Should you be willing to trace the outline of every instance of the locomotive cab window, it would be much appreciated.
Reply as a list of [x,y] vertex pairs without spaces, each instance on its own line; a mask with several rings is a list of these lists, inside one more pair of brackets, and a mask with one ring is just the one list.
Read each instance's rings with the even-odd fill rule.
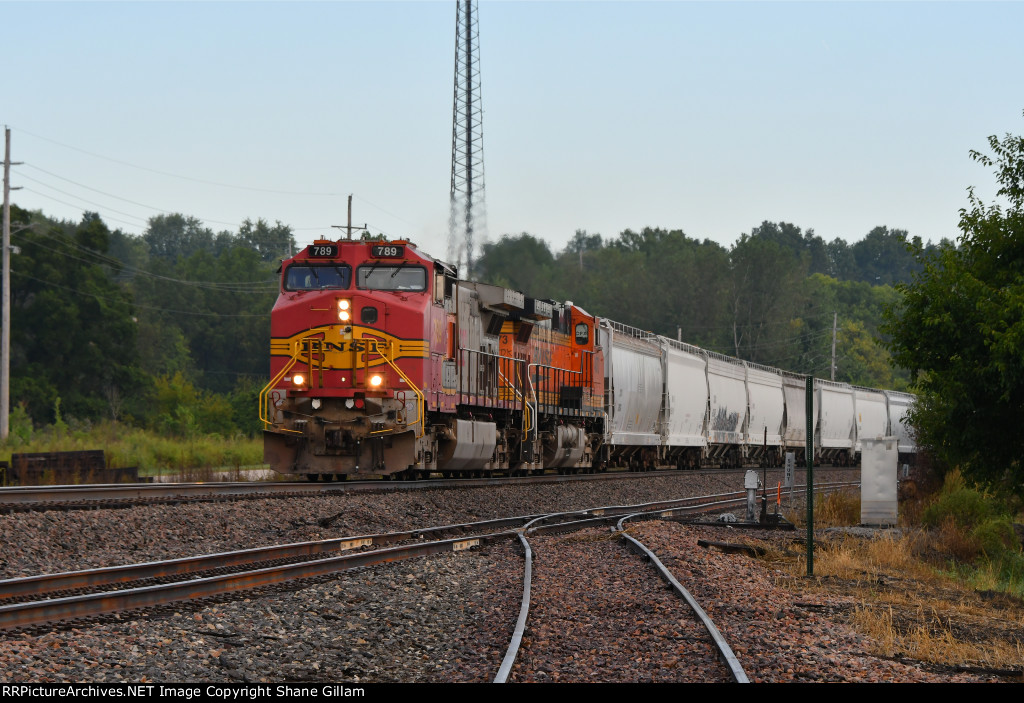
[[589,327],[586,323],[580,322],[575,327],[575,341],[577,345],[584,346],[589,343]]
[[330,264],[316,265],[308,265],[294,264],[286,270],[284,289],[293,291],[331,289],[347,289],[351,281],[351,268],[347,265]]
[[398,266],[364,265],[357,269],[356,281],[359,288],[364,289],[387,291],[411,291],[416,292],[427,291],[427,273],[425,268],[418,266]]

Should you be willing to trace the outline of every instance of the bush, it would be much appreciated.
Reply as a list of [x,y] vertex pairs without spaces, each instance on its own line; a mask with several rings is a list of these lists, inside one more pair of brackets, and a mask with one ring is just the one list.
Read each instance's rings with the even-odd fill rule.
[[999,516],[987,519],[971,531],[971,535],[978,543],[982,551],[992,560],[1006,553],[1012,553],[1018,551],[1019,543],[1010,518],[1006,516]]
[[937,527],[951,520],[960,528],[978,526],[992,516],[996,512],[992,497],[974,488],[966,486],[959,471],[954,470],[947,474],[943,487],[935,501],[925,508],[922,517],[923,524],[930,527]]
[[9,442],[14,446],[27,443],[32,440],[33,432],[33,425],[32,420],[26,408],[26,404],[22,402],[17,405],[9,415]]

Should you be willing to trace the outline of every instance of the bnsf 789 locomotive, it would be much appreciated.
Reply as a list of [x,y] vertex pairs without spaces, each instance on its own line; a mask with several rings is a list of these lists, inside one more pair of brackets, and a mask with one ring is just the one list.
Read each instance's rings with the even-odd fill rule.
[[[528,473],[553,468],[562,472],[591,471],[615,464],[642,471],[659,465],[698,466],[780,465],[786,451],[801,455],[806,445],[806,397],[803,377],[713,353],[592,315],[572,304],[531,298],[515,290],[458,279],[455,269],[420,252],[408,241],[319,240],[282,264],[281,289],[271,317],[271,380],[260,396],[261,419],[265,422],[265,461],[279,472],[317,478],[379,475],[409,477],[432,474]],[[903,420],[914,396],[815,380],[813,404],[815,459],[838,464],[856,463],[862,438],[893,437],[904,461],[917,450]]]
[[265,423],[265,459],[276,471],[317,476],[382,475],[424,476],[431,472],[526,472],[550,468],[592,468],[603,430],[603,357],[596,343],[596,319],[576,306],[534,299],[501,287],[458,280],[455,269],[420,252],[409,242],[340,241],[318,241],[282,264],[281,291],[271,317],[271,381],[261,397],[261,418]]

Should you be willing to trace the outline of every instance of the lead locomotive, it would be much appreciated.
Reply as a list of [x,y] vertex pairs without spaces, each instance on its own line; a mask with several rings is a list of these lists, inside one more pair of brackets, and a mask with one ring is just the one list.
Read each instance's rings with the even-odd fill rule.
[[531,472],[553,467],[565,470],[593,469],[604,429],[603,357],[596,344],[597,319],[570,303],[537,300],[506,288],[458,280],[455,269],[418,251],[409,241],[318,241],[282,264],[281,291],[271,317],[271,381],[261,395],[261,418],[265,424],[265,460],[279,472],[319,477],[385,475],[424,476],[431,472]]

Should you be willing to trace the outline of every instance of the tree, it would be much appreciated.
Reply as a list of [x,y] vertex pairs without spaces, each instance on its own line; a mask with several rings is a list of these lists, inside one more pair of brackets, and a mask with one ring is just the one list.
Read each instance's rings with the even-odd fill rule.
[[484,243],[481,253],[474,265],[478,280],[485,281],[519,290],[532,297],[544,297],[551,294],[546,283],[554,257],[546,242],[524,232],[519,235],[505,235],[496,243]]
[[888,308],[886,329],[892,337],[890,347],[897,363],[910,369],[917,381],[918,401],[911,415],[921,444],[932,448],[940,458],[980,480],[1004,481],[1013,490],[1024,495],[1024,468],[1020,459],[1018,434],[1024,422],[1024,204],[1024,138],[1007,134],[1004,138],[988,137],[993,157],[972,151],[971,159],[985,166],[994,167],[999,189],[996,197],[1005,199],[1005,206],[983,204],[969,188],[968,206],[960,211],[958,247],[946,244],[928,253],[918,246],[916,254],[922,269],[909,284],[898,286],[905,293],[902,303]]
[[732,287],[730,293],[730,302],[732,317],[732,354],[743,359],[769,364],[785,363],[791,352],[787,348],[792,338],[789,322],[798,315],[803,302],[799,295],[801,282],[806,278],[808,257],[800,256],[771,238],[743,234],[730,252],[732,270]]
[[261,218],[254,223],[247,217],[239,228],[238,239],[240,244],[250,247],[257,252],[264,261],[276,262],[291,255],[295,247],[295,241],[290,227],[276,220],[274,227]]
[[198,251],[212,248],[214,240],[214,233],[203,225],[202,221],[194,217],[176,213],[149,218],[147,230],[141,236],[148,246],[150,256],[168,259],[173,263],[180,257],[186,257]]
[[[136,334],[131,297],[114,280],[120,269],[107,254],[111,233],[96,213],[86,213],[79,224],[42,222],[18,235],[19,253],[12,274],[11,396],[39,423],[54,420],[55,399],[59,397],[68,418],[93,420],[107,417],[118,419],[122,414],[124,401],[141,383],[136,347]],[[18,220],[27,215],[22,209],[11,208]]]
[[910,280],[911,275],[919,268],[911,251],[922,248],[921,240],[918,236],[908,242],[908,231],[879,226],[874,228],[861,240],[852,245],[851,252],[856,263],[856,274],[853,278],[875,285],[891,285],[897,282]]

